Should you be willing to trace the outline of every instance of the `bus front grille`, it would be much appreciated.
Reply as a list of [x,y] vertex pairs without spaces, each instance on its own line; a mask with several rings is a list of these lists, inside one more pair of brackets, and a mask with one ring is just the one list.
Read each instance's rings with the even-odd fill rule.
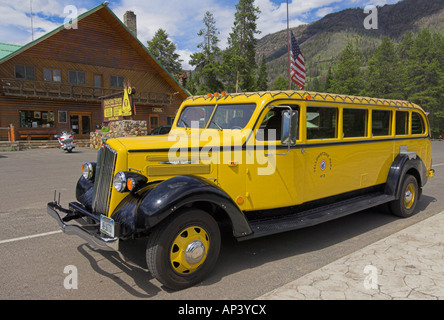
[[98,159],[96,167],[96,174],[94,186],[94,191],[92,205],[93,212],[98,215],[102,214],[107,215],[111,192],[113,177],[114,167],[116,162],[117,154],[113,149],[106,144],[104,144],[104,147],[99,151],[98,155]]

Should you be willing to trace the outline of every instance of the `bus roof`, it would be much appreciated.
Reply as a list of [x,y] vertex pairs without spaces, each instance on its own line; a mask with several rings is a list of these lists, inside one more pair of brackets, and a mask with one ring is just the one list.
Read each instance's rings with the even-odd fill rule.
[[264,98],[273,99],[290,99],[321,102],[333,102],[349,104],[357,104],[373,106],[380,106],[406,108],[423,109],[417,105],[407,101],[375,98],[328,93],[324,93],[304,91],[295,91],[290,90],[286,91],[265,91],[241,93],[219,93],[188,97],[186,100],[191,100],[197,102],[209,102],[213,99],[216,99],[214,101],[235,99],[238,102],[243,99],[260,99]]

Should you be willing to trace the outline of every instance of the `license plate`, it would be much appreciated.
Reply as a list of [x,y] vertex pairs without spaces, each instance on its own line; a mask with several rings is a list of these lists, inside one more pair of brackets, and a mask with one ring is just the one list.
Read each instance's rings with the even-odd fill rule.
[[101,215],[100,222],[100,231],[105,234],[111,237],[114,237],[114,220],[110,218],[103,215]]

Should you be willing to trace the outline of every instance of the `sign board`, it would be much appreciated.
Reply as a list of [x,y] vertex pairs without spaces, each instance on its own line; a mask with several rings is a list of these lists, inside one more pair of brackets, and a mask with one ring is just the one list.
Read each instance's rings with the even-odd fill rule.
[[135,88],[131,87],[130,83],[127,84],[125,83],[123,92],[107,96],[99,97],[102,101],[103,117],[103,121],[107,122],[126,119],[132,117],[135,113],[135,108],[134,103],[132,98],[135,93]]

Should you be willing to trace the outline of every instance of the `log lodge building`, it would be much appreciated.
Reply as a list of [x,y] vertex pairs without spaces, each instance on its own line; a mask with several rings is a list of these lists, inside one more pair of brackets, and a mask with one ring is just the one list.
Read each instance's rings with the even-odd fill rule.
[[[127,10],[123,24],[108,7],[106,2],[78,16],[76,28],[67,29],[63,25],[38,39],[24,46],[0,44],[0,128],[14,124],[16,139],[43,138],[51,138],[55,134],[65,130],[74,131],[76,139],[89,139],[89,133],[102,126],[103,112],[100,97],[124,91],[124,85],[128,80],[136,90],[133,100],[135,104],[136,112],[132,119],[147,121],[148,132],[158,126],[171,124],[181,103],[188,95],[187,91],[161,66],[142,43],[138,40],[134,13]],[[0,130],[0,141],[8,140],[7,130]]]

